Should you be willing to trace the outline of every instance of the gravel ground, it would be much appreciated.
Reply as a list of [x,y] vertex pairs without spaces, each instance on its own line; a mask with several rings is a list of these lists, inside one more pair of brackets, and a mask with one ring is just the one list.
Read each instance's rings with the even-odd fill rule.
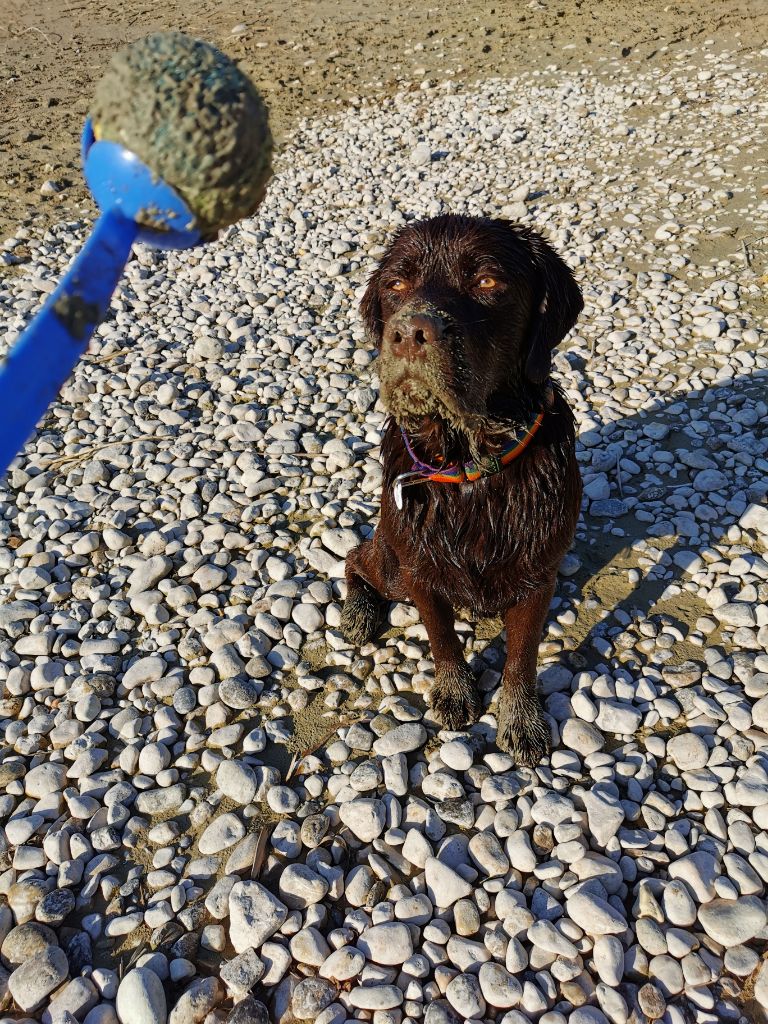
[[[1,822],[0,984],[8,1011],[50,1024],[199,1024],[501,1021],[505,1024],[693,1024],[762,1020],[768,1004],[768,654],[768,454],[762,236],[768,233],[768,203],[760,192],[767,106],[760,92],[768,50],[735,60],[701,46],[644,72],[607,58],[597,71],[540,71],[471,86],[430,86],[300,127],[259,214],[207,249],[179,255],[139,250],[98,339],[0,492]],[[439,733],[422,699],[433,672],[424,630],[409,606],[393,606],[386,638],[357,652],[338,633],[345,552],[373,529],[380,481],[376,365],[353,307],[386,240],[405,219],[448,209],[510,217],[543,229],[580,275],[587,309],[555,365],[578,419],[586,501],[574,552],[567,557],[540,654],[542,690],[556,745],[550,761],[532,772],[495,748],[495,699],[501,661],[498,623],[460,623],[487,698],[486,715],[465,733]],[[38,238],[23,228],[0,252],[12,275],[0,283],[0,297],[11,343],[82,240],[86,225],[72,221]]]

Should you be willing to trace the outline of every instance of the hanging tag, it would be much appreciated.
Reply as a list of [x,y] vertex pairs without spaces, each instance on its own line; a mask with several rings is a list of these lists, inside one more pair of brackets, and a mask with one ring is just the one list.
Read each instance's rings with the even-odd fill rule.
[[402,511],[404,505],[403,498],[403,487],[419,483],[424,479],[424,475],[419,471],[412,471],[403,473],[396,477],[393,483],[393,494],[396,506],[398,510]]
[[403,504],[402,483],[399,477],[394,482],[393,490],[395,503],[398,510],[403,510]]

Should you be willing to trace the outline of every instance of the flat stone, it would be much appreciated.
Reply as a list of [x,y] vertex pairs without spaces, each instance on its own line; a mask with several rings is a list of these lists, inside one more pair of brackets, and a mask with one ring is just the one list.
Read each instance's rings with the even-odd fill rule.
[[702,768],[707,764],[709,757],[709,749],[703,738],[695,733],[687,732],[671,737],[667,742],[667,753],[677,767],[683,771],[690,771]]
[[365,964],[365,954],[356,947],[348,946],[343,946],[330,954],[322,964],[318,972],[321,977],[332,979],[339,982],[347,981],[355,977],[362,971]]
[[198,1024],[203,1021],[212,1010],[222,1001],[226,994],[225,988],[219,978],[211,977],[194,979],[179,998],[170,1013],[168,1019],[168,1024]]
[[219,972],[222,980],[230,992],[238,995],[247,993],[260,981],[265,972],[265,965],[253,948],[245,950],[222,965]]
[[367,985],[353,988],[348,993],[349,1002],[353,1007],[373,1011],[381,1011],[395,1008],[400,1006],[404,999],[404,992],[395,985]]
[[596,936],[611,934],[620,935],[626,933],[627,923],[623,916],[606,901],[588,892],[583,891],[569,898],[566,903],[566,914],[589,935]]
[[50,946],[29,959],[14,970],[8,979],[8,989],[15,1002],[21,1010],[28,1013],[37,1010],[51,993],[67,978],[69,971],[69,964],[65,953],[57,946]]
[[427,740],[426,730],[422,724],[417,722],[407,722],[398,726],[376,739],[373,744],[373,749],[376,754],[385,757],[400,753],[407,753],[421,748]]
[[198,845],[199,852],[204,856],[216,854],[234,845],[245,836],[245,827],[239,818],[234,813],[224,813],[211,822],[200,837]]
[[434,905],[441,908],[451,907],[457,900],[471,895],[473,888],[464,878],[447,865],[431,855],[425,862],[426,884],[429,897]]
[[522,986],[515,976],[508,971],[500,964],[488,962],[480,965],[478,978],[482,995],[488,1004],[497,1009],[507,1009],[517,1005],[522,997]]
[[357,838],[366,843],[372,843],[384,830],[386,819],[385,807],[382,801],[375,799],[363,798],[349,801],[342,804],[339,810],[339,815],[341,820]]
[[410,930],[407,925],[395,922],[388,922],[366,928],[357,941],[357,948],[370,960],[381,965],[400,965],[410,958],[413,953],[413,944]]
[[698,919],[707,934],[722,946],[729,947],[743,944],[758,935],[764,928],[768,917],[764,901],[756,896],[743,896],[738,899],[732,900],[716,898],[698,908]]
[[279,892],[283,901],[288,908],[294,910],[302,910],[319,902],[328,893],[329,885],[325,878],[313,871],[304,864],[296,863],[288,865],[281,873],[279,880]]
[[576,718],[567,720],[562,729],[562,742],[564,746],[573,750],[583,757],[587,756],[602,749],[605,744],[605,738],[600,730],[594,725]]
[[250,767],[241,761],[233,760],[225,760],[219,766],[216,773],[216,784],[219,790],[228,798],[239,804],[245,805],[250,803],[255,799],[257,787],[256,775]]
[[237,953],[241,953],[250,948],[258,950],[263,943],[280,928],[288,915],[288,908],[257,881],[242,881],[234,884],[229,897],[230,923],[230,940]]
[[300,1020],[312,1020],[336,999],[338,992],[336,985],[330,981],[322,978],[304,978],[296,987],[293,992],[291,1007],[296,1018]]
[[584,802],[587,812],[589,827],[590,831],[602,849],[618,832],[625,819],[625,812],[620,799],[619,788],[612,782],[597,782],[584,795]]

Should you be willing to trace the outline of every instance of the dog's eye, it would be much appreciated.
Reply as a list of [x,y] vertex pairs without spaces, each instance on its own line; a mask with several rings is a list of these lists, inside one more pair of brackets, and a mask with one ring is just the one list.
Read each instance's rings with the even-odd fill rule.
[[477,287],[483,290],[490,290],[498,286],[498,282],[497,279],[489,275],[481,275],[476,282],[476,287]]
[[387,288],[392,291],[398,292],[402,292],[406,290],[408,286],[404,280],[400,279],[393,279],[387,283]]

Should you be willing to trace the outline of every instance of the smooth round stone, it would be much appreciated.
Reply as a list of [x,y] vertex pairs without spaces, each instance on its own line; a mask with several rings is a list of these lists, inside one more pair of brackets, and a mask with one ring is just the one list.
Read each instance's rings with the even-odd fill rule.
[[451,1006],[467,1020],[471,1018],[481,1017],[485,1012],[486,1006],[478,979],[473,974],[460,974],[447,984],[446,997]]
[[375,963],[383,965],[401,965],[413,955],[413,941],[409,927],[405,924],[394,922],[385,922],[365,929],[357,941],[357,946],[364,955]]
[[670,863],[668,871],[671,878],[684,880],[692,891],[697,902],[706,903],[715,896],[715,881],[720,875],[718,863],[712,854],[704,850],[697,850]]
[[323,627],[325,620],[321,611],[316,605],[306,604],[300,604],[292,609],[292,618],[303,631],[308,634],[318,631]]
[[662,896],[662,906],[666,920],[673,925],[685,928],[693,925],[696,920],[696,906],[685,883],[679,880],[670,882],[665,886]]
[[27,795],[36,799],[42,798],[61,791],[66,784],[66,766],[57,763],[46,762],[30,770],[24,778],[24,787]]
[[439,755],[442,762],[448,767],[456,771],[467,771],[472,767],[473,761],[473,756],[471,748],[465,743],[460,740],[451,740],[442,744],[439,751]]
[[756,951],[745,946],[739,945],[724,950],[724,963],[726,970],[739,977],[746,977],[752,974],[760,962],[760,956]]
[[295,1017],[301,1020],[311,1020],[334,1001],[338,993],[336,985],[324,978],[306,978],[297,985],[293,992],[291,1003],[291,1008]]
[[657,987],[651,983],[647,983],[638,990],[638,1004],[643,1012],[649,1020],[653,1021],[662,1017],[666,1010],[666,1001],[664,997]]
[[454,922],[457,934],[464,936],[470,936],[476,934],[480,928],[481,920],[479,911],[475,903],[469,899],[461,899],[456,902],[453,908]]
[[472,860],[485,876],[492,877],[506,874],[509,869],[509,860],[496,836],[490,830],[474,834],[468,843],[468,850]]
[[313,871],[305,865],[300,863],[293,863],[284,869],[280,876],[278,887],[281,898],[287,907],[294,910],[302,910],[321,901],[328,891],[329,885],[326,879]]
[[318,972],[321,977],[343,982],[355,977],[362,971],[365,964],[365,956],[360,950],[351,946],[342,946],[327,957],[320,967]]
[[262,684],[255,680],[236,677],[222,680],[219,686],[219,697],[224,704],[231,708],[238,710],[243,710],[255,707],[259,702],[263,688]]
[[361,907],[365,905],[377,879],[372,870],[367,864],[355,866],[348,874],[345,881],[345,899],[352,907]]
[[531,846],[530,836],[523,829],[519,829],[509,836],[506,843],[506,849],[512,868],[522,873],[527,874],[533,872],[537,865],[537,857]]
[[394,985],[372,985],[356,987],[350,990],[348,996],[350,1004],[354,1007],[366,1010],[379,1011],[396,1008],[402,1004],[404,997],[403,991]]
[[626,920],[606,901],[588,892],[580,892],[567,900],[566,911],[569,917],[584,931],[589,935],[596,936],[608,934],[624,934],[627,927]]
[[139,755],[139,772],[153,777],[166,768],[170,762],[171,758],[171,754],[167,747],[161,743],[150,743],[143,747]]
[[298,796],[290,787],[282,785],[271,786],[267,793],[267,802],[271,810],[279,814],[291,814],[298,808],[300,800]]
[[290,945],[291,954],[297,963],[306,965],[310,967],[321,967],[325,962],[331,950],[323,935],[314,928],[303,928],[291,937]]
[[572,750],[583,757],[601,751],[606,742],[603,733],[595,726],[578,718],[571,718],[566,721],[562,729],[561,737],[563,746]]
[[216,773],[216,784],[219,790],[228,798],[242,805],[247,805],[254,800],[258,786],[256,776],[252,769],[242,762],[235,760],[225,760],[220,763]]
[[377,799],[364,798],[351,800],[342,804],[339,809],[339,816],[341,820],[357,838],[366,843],[372,843],[384,831],[386,820],[386,815],[384,803]]
[[679,769],[683,771],[691,771],[702,768],[707,764],[710,754],[708,746],[702,737],[692,732],[685,732],[672,737],[667,741],[667,754]]
[[221,815],[210,823],[199,839],[198,848],[201,855],[206,856],[216,854],[240,841],[245,836],[245,827],[237,816],[230,812]]
[[491,1006],[498,1009],[506,1009],[517,1005],[522,997],[522,986],[516,977],[499,964],[490,962],[481,964],[478,974],[478,978],[482,994],[487,1003]]
[[434,914],[434,908],[428,896],[422,892],[416,895],[398,899],[394,906],[395,918],[407,924],[413,924],[421,927],[429,923]]
[[373,744],[373,751],[381,757],[385,757],[400,753],[408,753],[418,749],[423,746],[427,739],[427,731],[420,722],[406,722],[392,729],[375,740]]
[[698,919],[707,934],[722,946],[727,947],[740,945],[755,937],[765,927],[767,916],[764,901],[755,896],[744,896],[734,900],[717,898],[698,908]]
[[318,847],[327,834],[330,826],[330,818],[324,814],[314,814],[307,817],[301,822],[300,836],[302,844],[308,848],[313,849]]
[[625,965],[624,949],[620,940],[615,935],[603,935],[595,939],[592,954],[596,970],[602,982],[610,987],[615,987],[619,985],[622,979]]
[[349,779],[350,786],[358,792],[369,792],[377,789],[382,780],[382,774],[380,769],[376,763],[371,761],[366,761],[358,765],[352,773]]

